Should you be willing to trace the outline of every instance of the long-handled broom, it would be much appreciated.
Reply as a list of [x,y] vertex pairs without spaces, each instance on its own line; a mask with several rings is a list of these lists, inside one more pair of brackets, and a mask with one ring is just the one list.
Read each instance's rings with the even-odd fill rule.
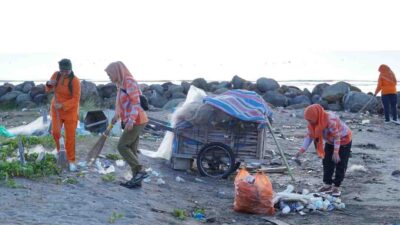
[[101,152],[103,148],[105,142],[107,138],[110,133],[111,129],[113,128],[113,124],[111,122],[105,131],[98,140],[89,152],[86,158],[86,162],[89,167],[94,162]]
[[[66,153],[65,144],[64,138],[61,132],[62,132],[63,125],[62,127],[61,125],[60,132],[61,135],[59,141],[60,145],[60,149],[58,153],[57,162],[57,166],[62,170],[67,169],[68,167],[68,162]],[[57,124],[59,127],[61,122],[59,113],[58,109],[54,109],[56,110]],[[59,103],[57,101],[55,90],[54,93],[54,98],[55,104]]]

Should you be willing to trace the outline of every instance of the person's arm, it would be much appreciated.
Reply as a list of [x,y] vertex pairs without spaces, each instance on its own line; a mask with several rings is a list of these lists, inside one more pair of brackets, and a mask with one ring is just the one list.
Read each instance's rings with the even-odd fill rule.
[[137,111],[136,106],[138,104],[140,104],[139,100],[140,90],[139,92],[139,87],[135,81],[131,80],[126,80],[126,94],[128,95],[130,103],[128,107],[129,107],[126,111],[127,118],[128,118],[126,126],[129,127],[134,125],[138,116],[139,112]]
[[376,86],[375,95],[374,93],[375,96],[381,91],[382,87],[382,82],[380,77],[378,80],[377,88]]
[[81,92],[80,83],[79,79],[75,77],[72,82],[73,90],[72,94],[72,98],[62,103],[62,107],[64,111],[68,111],[73,108],[79,105],[80,97]]
[[312,142],[312,138],[311,138],[309,130],[307,128],[307,133],[305,138],[304,139],[303,144],[299,151],[297,152],[295,157],[297,158],[298,157],[306,151],[309,147]]
[[45,87],[45,92],[48,93],[54,90],[55,84],[56,86],[56,81],[57,73],[54,73],[51,77],[49,81],[46,82]]

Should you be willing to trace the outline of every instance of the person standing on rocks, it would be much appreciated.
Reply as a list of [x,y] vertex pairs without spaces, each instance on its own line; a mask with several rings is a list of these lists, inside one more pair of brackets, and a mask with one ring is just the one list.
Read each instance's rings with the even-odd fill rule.
[[75,75],[72,69],[72,62],[68,59],[63,59],[58,62],[59,66],[59,71],[54,72],[50,80],[46,82],[46,92],[54,92],[54,96],[51,103],[52,133],[58,151],[60,151],[60,146],[61,128],[64,127],[65,131],[65,146],[67,157],[69,164],[69,169],[71,172],[78,170],[75,161],[75,139],[76,129],[79,117],[79,105],[81,89],[79,79]]
[[109,64],[105,70],[112,83],[116,84],[117,88],[117,94],[115,108],[115,115],[112,120],[112,124],[115,124],[121,118],[121,126],[124,131],[121,136],[118,143],[118,151],[131,168],[132,174],[132,179],[125,183],[121,183],[121,186],[132,188],[140,187],[143,179],[149,176],[143,169],[143,166],[139,163],[138,154],[139,137],[140,133],[148,121],[148,118],[145,112],[140,105],[140,96],[141,92],[138,84],[131,74],[127,67],[122,62],[119,61]]
[[390,113],[392,116],[393,122],[400,124],[400,123],[397,119],[397,92],[396,88],[397,82],[395,75],[392,71],[389,66],[382,64],[379,68],[378,70],[380,73],[378,80],[378,83],[375,92],[374,96],[376,96],[381,90],[382,92],[382,100],[384,112],[385,119],[385,123],[389,123],[390,121]]
[[[296,159],[305,152],[313,140],[318,156],[322,158],[323,170],[323,181],[325,185],[318,191],[338,197],[341,195],[340,186],[344,179],[352,144],[352,132],[344,122],[340,120],[338,116],[332,113],[326,112],[320,104],[314,104],[307,107],[304,112],[304,117],[308,124],[308,131],[303,144],[296,156]],[[325,139],[325,148],[322,146]],[[334,180],[333,177],[334,172],[335,174]]]

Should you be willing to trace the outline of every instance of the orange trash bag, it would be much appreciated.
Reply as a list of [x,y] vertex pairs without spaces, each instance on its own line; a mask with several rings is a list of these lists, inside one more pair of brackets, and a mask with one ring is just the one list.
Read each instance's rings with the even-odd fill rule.
[[235,183],[235,189],[234,210],[238,212],[250,213],[255,214],[259,214],[274,215],[275,211],[273,201],[273,192],[272,185],[268,177],[264,173],[260,171],[255,174],[255,176],[251,176],[245,168],[241,168],[235,178],[234,185]]

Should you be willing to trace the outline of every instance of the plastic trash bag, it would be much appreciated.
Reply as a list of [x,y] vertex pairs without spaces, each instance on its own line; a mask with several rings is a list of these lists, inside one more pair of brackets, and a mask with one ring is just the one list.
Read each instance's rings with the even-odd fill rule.
[[0,136],[7,137],[7,138],[14,137],[15,135],[9,132],[4,126],[0,126]]
[[265,174],[261,172],[257,172],[254,176],[250,175],[246,169],[241,168],[234,181],[235,189],[234,210],[238,212],[250,213],[255,214],[259,214],[274,215],[275,211],[273,201],[273,192],[272,185],[269,179]]

